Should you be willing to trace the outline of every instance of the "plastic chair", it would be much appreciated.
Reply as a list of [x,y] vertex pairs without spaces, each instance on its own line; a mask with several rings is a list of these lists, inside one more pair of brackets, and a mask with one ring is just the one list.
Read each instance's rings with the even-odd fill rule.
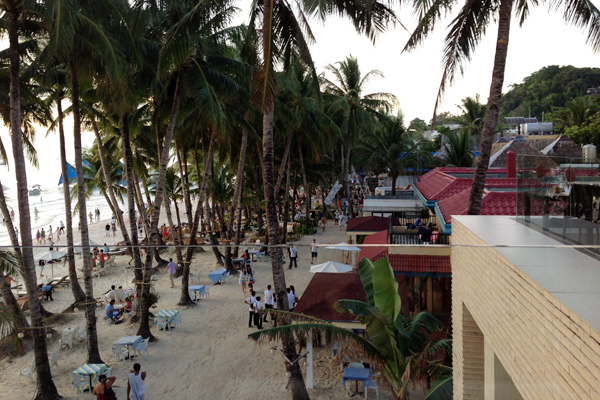
[[192,283],[200,284],[199,274],[193,275],[195,274],[190,273],[189,276],[189,282]]
[[169,322],[171,323],[175,323],[176,330],[179,331],[179,328],[182,324],[182,313],[180,313]]
[[80,393],[81,397],[83,397],[85,387],[88,386],[89,388],[89,379],[87,376],[78,374],[76,373],[72,373],[72,378],[73,396],[75,396],[75,390],[77,389]]
[[143,352],[143,357],[145,361],[146,357],[146,351],[148,351],[149,339],[149,338],[144,340],[143,339],[141,343],[134,346],[134,354]]
[[[376,392],[376,396],[377,400],[379,399],[379,395],[378,388],[376,380],[374,380],[370,379],[369,381],[364,383],[365,400],[366,398],[367,400],[368,390],[369,389],[374,389]],[[375,373],[377,374],[372,374],[371,373],[370,378],[379,376],[381,374],[379,373]]]
[[[110,367],[101,373],[103,374],[108,378],[112,376],[113,376],[112,373],[113,367]],[[97,374],[95,380],[93,381],[97,382],[98,380],[99,375],[101,375],[102,374]]]
[[59,342],[52,350],[49,354],[49,360],[51,372],[52,375],[53,373],[53,366],[58,366],[58,363],[57,365],[60,349],[60,344]]
[[209,288],[207,287],[205,287],[203,291],[200,292],[201,299],[203,295],[205,299],[209,297]]
[[220,281],[222,284],[227,283],[228,283],[229,275],[229,274],[230,273],[226,272],[222,275],[222,279],[221,277]]
[[21,381],[21,376],[25,376],[29,378],[32,384],[34,381],[33,374],[35,370],[35,358],[34,358],[31,363],[29,367],[19,371],[19,384]]
[[73,339],[77,336],[78,332],[78,328],[75,328],[75,330],[66,335],[63,333],[61,340],[62,344],[69,345],[70,349],[72,349],[73,345]]
[[87,341],[87,334],[86,330],[77,328],[79,329],[78,330],[77,336],[78,340],[83,341]]
[[120,356],[121,359],[122,357],[122,362],[124,366],[125,356],[129,354],[128,349],[120,347],[114,346],[112,346],[112,351],[115,355],[115,358],[117,362]]
[[159,328],[162,328],[164,332],[165,331],[169,329],[169,319],[165,317],[157,317],[159,316],[155,317],[154,322],[157,328],[157,335],[159,331]]

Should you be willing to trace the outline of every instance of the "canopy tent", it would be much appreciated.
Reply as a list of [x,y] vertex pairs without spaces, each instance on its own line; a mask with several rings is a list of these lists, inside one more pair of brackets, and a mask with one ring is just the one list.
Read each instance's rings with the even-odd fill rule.
[[[74,183],[76,176],[77,176],[75,167],[68,163],[67,164],[67,174],[68,182],[70,183]],[[89,168],[92,168],[92,165],[87,161],[83,161],[83,165]],[[62,173],[61,173],[58,184],[60,186],[63,182],[63,177]],[[125,186],[125,180],[123,179],[117,184],[120,186]],[[122,176],[122,169],[119,173],[119,176]],[[87,178],[91,179],[94,177],[88,176],[87,177]],[[118,163],[122,166],[124,165],[120,162]]]
[[339,262],[328,261],[328,262],[312,266],[310,269],[310,273],[316,273],[320,272],[327,273],[341,273],[348,272],[353,270],[353,266],[347,264],[337,263]]
[[326,247],[326,249],[340,250],[344,251],[348,251],[352,253],[352,264],[355,264],[355,253],[361,250],[359,247],[349,245],[348,243],[342,242],[336,245]]

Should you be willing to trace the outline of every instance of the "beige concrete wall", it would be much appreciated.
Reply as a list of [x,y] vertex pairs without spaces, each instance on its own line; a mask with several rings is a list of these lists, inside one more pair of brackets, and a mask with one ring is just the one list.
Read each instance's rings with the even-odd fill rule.
[[[600,399],[600,333],[492,248],[454,247],[452,253],[452,267],[453,271],[452,290],[454,345],[453,357],[454,367],[454,399],[484,399],[484,390],[480,384],[482,379],[476,370],[484,365],[479,363],[478,355],[484,353],[483,336],[505,369],[523,399]],[[453,244],[486,244],[457,220],[453,220]],[[479,342],[478,329],[482,334]]]

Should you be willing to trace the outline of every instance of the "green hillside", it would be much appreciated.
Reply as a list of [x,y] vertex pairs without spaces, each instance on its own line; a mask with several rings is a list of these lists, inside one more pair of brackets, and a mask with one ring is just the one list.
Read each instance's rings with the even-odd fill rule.
[[583,96],[588,88],[600,86],[600,68],[576,68],[572,66],[565,66],[561,67],[554,65],[545,67],[525,78],[521,84],[512,85],[507,93],[503,96],[501,106],[501,116],[526,116],[536,117],[541,120],[542,112],[547,113],[556,107],[564,107],[566,102],[578,96]]

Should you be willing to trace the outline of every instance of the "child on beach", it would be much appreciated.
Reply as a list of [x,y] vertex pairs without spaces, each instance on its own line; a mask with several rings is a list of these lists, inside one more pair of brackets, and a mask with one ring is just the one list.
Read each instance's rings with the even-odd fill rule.
[[36,238],[38,245],[40,244],[40,240],[41,236],[39,229],[38,231],[37,229]]

